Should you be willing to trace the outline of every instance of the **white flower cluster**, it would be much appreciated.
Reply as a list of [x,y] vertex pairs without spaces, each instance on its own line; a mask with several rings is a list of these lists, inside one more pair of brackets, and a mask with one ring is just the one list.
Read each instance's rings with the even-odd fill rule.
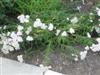
[[22,14],[18,16],[17,19],[19,19],[20,23],[28,23],[29,21],[30,16],[28,15],[27,15]]
[[100,38],[95,39],[97,40],[98,44],[91,44],[93,45],[89,48],[94,52],[96,52],[100,51]]
[[81,60],[85,60],[86,56],[87,56],[88,52],[90,49],[90,47],[88,46],[86,46],[84,51],[80,51],[79,55],[73,54],[71,55],[74,57],[74,61],[79,61],[79,58]]
[[92,50],[94,52],[99,52],[100,50],[100,38],[98,38],[95,40],[99,43],[95,44],[91,44],[93,45],[89,47],[90,46],[86,46],[84,51],[81,51],[80,54],[80,59],[83,60],[85,59],[89,50]]
[[79,59],[78,55],[74,54],[71,55],[74,57],[74,61],[78,61]]
[[61,34],[61,36],[68,36],[68,33],[65,31],[64,30]]
[[71,23],[75,24],[76,23],[78,22],[78,19],[75,15],[75,17],[71,19]]
[[[10,52],[8,51],[13,51],[15,48],[15,50],[19,50],[20,48],[19,42],[23,42],[23,38],[22,38],[24,27],[25,26],[18,25],[17,28],[17,32],[15,31],[9,32],[6,34],[2,34],[0,35],[1,39],[0,43],[3,45],[2,49],[1,49],[3,53],[7,54],[8,53]],[[59,29],[58,28],[57,30],[52,23],[51,23],[48,25],[47,26],[44,22],[43,24],[39,18],[38,17],[34,23],[33,22],[33,27],[36,28],[46,29],[50,31],[54,31],[53,30],[56,29],[55,35],[58,36],[61,32],[61,36],[65,36],[63,37],[67,36],[68,36],[68,35],[67,31],[62,31]],[[21,23],[25,23],[29,22],[29,19],[30,17],[31,16],[22,14],[17,17],[17,18],[20,22]],[[33,37],[29,35],[30,33],[31,31],[32,33],[32,27],[31,26],[27,27],[27,29],[25,30],[26,36],[27,34],[26,40],[29,41],[33,41]],[[74,34],[75,32],[76,31],[72,28],[70,28],[69,31],[69,33]],[[78,17],[74,17],[71,21],[75,23],[78,21],[77,18]]]
[[[33,37],[28,35],[31,33],[30,32],[32,31],[32,27],[30,25],[25,32],[27,35],[26,40],[29,41],[33,41]],[[23,32],[22,30],[24,29],[24,27],[20,25],[19,24],[17,28],[18,30],[17,35],[22,35],[22,31]],[[19,39],[20,37],[19,41],[22,42],[23,42],[22,38],[20,36]]]
[[[99,43],[95,44],[92,44],[92,46],[90,46],[90,48],[93,52],[97,52],[100,51],[100,38],[98,38],[95,40]],[[100,8],[96,7],[97,15],[100,16]],[[99,27],[95,27],[96,30],[99,34],[100,30]],[[90,39],[91,37],[91,36],[88,32],[87,35]],[[91,14],[92,16],[92,13]],[[98,19],[98,21],[99,21],[99,20]]]
[[42,64],[38,65],[41,66],[39,67],[45,70],[48,70],[52,68],[51,64],[50,66],[45,66]]
[[[44,22],[43,24],[39,18],[37,18],[33,25],[33,27],[38,28],[45,29],[49,29],[47,30],[52,31],[57,27],[53,27],[55,26],[51,23],[48,25],[47,26]],[[58,36],[61,32],[61,36],[68,36],[68,35],[67,31],[62,31],[62,34],[60,29],[56,29],[56,31],[55,35]],[[72,28],[70,28],[69,31],[69,33],[74,34],[75,32],[76,31]]]
[[81,51],[80,54],[80,59],[83,60],[86,58],[87,54],[87,50],[83,51]]
[[22,42],[23,40],[21,36],[20,35],[16,35],[18,34],[14,32],[9,32],[6,34],[2,33],[4,34],[0,34],[1,39],[0,43],[2,46],[1,51],[5,54],[9,53],[10,51],[14,51],[14,49],[19,50],[20,48],[19,42]]
[[69,31],[71,34],[74,34],[75,32],[76,31],[72,28],[70,28]]
[[[37,28],[44,29],[42,30],[54,31],[54,28],[56,32],[55,33],[56,36],[60,35],[60,36],[64,37],[68,36],[68,32],[71,34],[74,34],[75,32],[75,30],[71,27],[67,33],[66,29],[65,31],[64,29],[63,31],[59,29],[58,29],[51,23],[50,22],[47,26],[44,22],[43,24],[42,22],[38,17],[35,22],[34,20],[33,26],[28,26],[26,27],[28,28],[24,28],[27,26],[24,25],[25,26],[19,25],[17,25],[17,31],[7,32],[6,34],[4,33],[0,34],[0,39],[1,37],[0,41],[0,45],[3,47],[1,47],[1,51],[5,54],[7,54],[12,51],[16,50],[20,50],[20,43],[21,43],[25,40],[23,39],[22,35],[23,36],[24,31],[26,35],[26,37],[25,36],[24,39],[25,37],[27,42],[28,40],[29,42],[34,40],[34,39],[30,34],[32,31],[32,27]],[[21,16],[20,14],[17,18],[20,22],[21,23],[28,23],[29,21],[30,16],[28,15],[27,15],[22,14]],[[23,55],[18,55],[17,58],[19,62],[23,62]],[[70,21],[73,23],[77,23],[78,21],[77,17],[75,17]],[[4,30],[6,27],[5,25]],[[47,68],[49,67],[44,67]]]
[[56,33],[56,37],[57,36],[60,34],[61,30],[57,29],[55,35]]
[[[89,50],[93,51],[94,52],[99,52],[100,50],[100,38],[98,38],[96,39],[97,43],[98,44],[92,44],[92,46],[88,47],[90,46],[86,46],[85,49],[85,51],[81,51],[80,54],[80,59],[83,60],[86,58],[88,51]],[[97,7],[96,9],[98,17],[99,15],[100,17],[100,8]],[[87,37],[90,38],[91,38],[91,36],[89,32],[87,32]],[[97,26],[96,30],[99,34],[99,28]],[[90,15],[93,15],[93,13],[90,13]],[[92,21],[91,20],[91,22],[92,22]]]
[[7,34],[4,33],[0,34],[0,39],[1,37],[0,42],[1,46],[2,45],[1,51],[5,54],[9,53],[10,51],[19,50],[20,48],[20,47],[19,43],[22,42],[23,42],[22,33],[23,27],[24,26],[18,25],[17,30],[17,32],[14,31],[10,32],[5,33]]
[[97,44],[92,44],[92,46],[88,47],[90,46],[86,46],[85,49],[85,50],[80,52],[80,59],[83,60],[85,59],[89,50],[92,50],[94,52],[99,52],[100,50],[100,38],[98,38],[95,40],[99,43]]
[[89,46],[86,46],[84,51],[80,51],[80,52],[79,56],[74,54],[71,55],[74,57],[74,61],[79,61],[79,59],[80,57],[80,60],[84,60],[86,58],[87,54],[90,49]]
[[47,26],[44,22],[43,24],[39,18],[37,18],[33,25],[35,28],[48,29],[50,31],[52,31],[54,29],[54,25],[51,23]]
[[84,51],[81,51],[80,54],[80,59],[83,60],[86,58],[87,54],[90,49],[89,46],[86,46]]
[[71,18],[67,17],[66,20],[71,22],[73,24],[77,23],[79,21],[77,16],[74,16],[74,17],[70,19]]
[[[1,50],[4,54],[8,54],[10,51],[19,50],[20,50],[20,43],[23,42],[23,37],[22,39],[23,31],[22,30],[24,29],[23,26],[19,25],[18,24],[17,31],[16,33],[15,31],[9,32],[5,34],[4,33],[0,34],[0,39],[1,37],[0,42],[1,47],[2,46]],[[27,41],[33,41],[33,37],[28,35],[26,38]],[[30,33],[30,30],[29,31]]]
[[100,44],[91,44],[93,45],[89,48],[94,52],[96,52],[100,51]]
[[31,36],[27,36],[26,39],[28,41],[33,41],[33,37]]
[[28,36],[32,30],[32,27],[30,25],[25,32]]
[[24,60],[23,59],[23,55],[18,55],[17,58],[18,61],[22,63]]
[[[68,36],[68,35],[67,31],[63,31],[61,32],[61,30],[57,29],[55,35],[56,33],[56,37],[57,36],[61,33],[61,36],[66,37],[64,36]],[[74,34],[75,32],[76,31],[72,28],[70,28],[69,31],[69,33]]]
[[90,38],[91,38],[91,36],[89,32],[87,32],[87,37]]

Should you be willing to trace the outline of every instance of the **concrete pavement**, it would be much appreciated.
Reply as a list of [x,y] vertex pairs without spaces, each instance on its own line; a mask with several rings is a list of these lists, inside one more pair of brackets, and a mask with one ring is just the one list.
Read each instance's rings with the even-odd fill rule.
[[45,71],[45,70],[41,68],[36,66],[23,63],[22,63],[15,61],[5,58],[0,57],[0,75],[64,75],[50,70]]

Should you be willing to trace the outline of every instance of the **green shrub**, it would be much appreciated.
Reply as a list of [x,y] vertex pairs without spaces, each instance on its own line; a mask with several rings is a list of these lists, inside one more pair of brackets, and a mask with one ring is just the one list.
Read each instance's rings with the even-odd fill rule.
[[8,24],[12,24],[12,23],[16,22],[15,17],[17,17],[18,11],[17,13],[17,9],[15,5],[16,0],[0,0],[0,17],[1,15],[0,20],[0,25]]

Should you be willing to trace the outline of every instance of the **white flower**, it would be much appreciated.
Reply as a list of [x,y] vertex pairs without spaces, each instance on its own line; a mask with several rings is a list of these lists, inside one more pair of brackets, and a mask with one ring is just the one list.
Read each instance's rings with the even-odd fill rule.
[[87,51],[81,51],[80,54],[80,59],[83,60],[85,59],[87,55]]
[[91,11],[90,15],[94,15]]
[[56,32],[56,36],[58,36],[61,31],[62,30],[58,30],[57,28]]
[[91,18],[90,20],[91,24],[93,21]]
[[29,35],[30,31],[26,30],[28,31],[25,31],[26,34]]
[[53,67],[50,65],[49,64],[48,69],[51,69]]
[[21,36],[22,35],[22,31],[18,31],[16,35]]
[[[17,40],[9,38],[8,41],[8,45],[12,46],[13,47],[17,50],[21,49],[20,48],[20,46]],[[20,41],[20,40],[19,39],[19,41]]]
[[90,38],[91,38],[91,36],[89,32],[87,32],[87,37]]
[[99,52],[100,50],[100,43],[96,44],[91,44],[93,45],[89,48],[94,52]]
[[41,19],[39,18],[36,19],[37,22],[41,22]]
[[65,31],[64,30],[61,34],[61,36],[68,36],[67,32]]
[[4,29],[8,28],[7,27],[6,24],[3,28]]
[[1,50],[4,54],[8,54],[9,52],[8,48],[6,47],[8,47],[5,43],[1,49]]
[[23,40],[21,36],[20,37],[21,33],[17,33],[17,34],[14,32],[12,32],[10,36],[14,41],[23,42]]
[[45,66],[42,64],[38,65],[42,68]]
[[24,16],[28,19],[31,17],[28,15]]
[[99,44],[100,42],[100,38],[97,38],[96,40]]
[[89,46],[86,46],[85,49],[86,50],[88,51],[90,49]]
[[12,46],[5,44],[3,44],[3,46],[1,50],[4,54],[8,54],[10,50],[11,51],[14,51],[14,48]]
[[51,22],[48,27],[48,30],[51,31],[54,29],[54,26]]
[[16,50],[19,50],[20,49],[20,45],[19,45],[18,41],[13,40],[11,44]]
[[78,61],[79,60],[78,55],[74,54],[70,54],[74,57],[74,61]]
[[96,26],[95,25],[95,29],[97,33],[100,33],[100,27]]
[[81,11],[82,6],[81,8],[81,6],[77,6],[77,9],[80,13]]
[[100,10],[98,11],[97,12],[98,16],[100,16]]
[[6,45],[7,47],[6,51],[8,48],[8,51],[14,51],[14,48],[12,46]]
[[71,34],[75,33],[75,30],[72,28],[70,28],[69,31]]
[[19,31],[21,31],[25,28],[23,26],[19,25],[18,24],[17,30]]
[[42,25],[42,23],[40,19],[39,18],[37,19],[36,20],[33,25],[35,28],[43,26]]
[[51,69],[52,68],[51,64],[50,66],[45,66],[42,64],[38,65],[41,66],[39,67],[45,70]]
[[20,36],[18,37],[17,38],[18,43],[19,42],[23,42],[23,40],[21,36]]
[[26,15],[22,14],[17,17],[17,18],[20,22],[21,23],[25,23],[29,22],[30,15],[29,17],[29,15],[24,16]]
[[78,61],[79,60],[77,56],[76,58],[75,56],[74,61]]
[[97,8],[96,6],[96,10],[99,10],[98,6]]
[[7,32],[7,36],[10,36],[11,33],[9,32]]
[[[0,36],[1,37],[1,41],[0,42],[2,45],[1,51],[5,54],[9,53],[9,51],[14,51],[14,49],[19,50],[20,48],[19,43],[17,42],[22,42],[23,41],[21,36],[18,36],[14,33],[16,32],[9,33],[11,32],[7,33],[9,35],[0,34],[3,36]],[[8,36],[9,36],[9,37],[8,38]]]
[[11,38],[15,38],[16,40],[17,36],[15,32],[12,32],[10,36]]
[[20,15],[16,18],[21,22],[19,23],[24,23],[24,15],[22,14],[23,15]]
[[32,31],[32,27],[30,25],[25,32],[28,36],[31,31]]
[[27,36],[26,39],[28,41],[33,41],[33,37],[29,36]]
[[46,29],[47,27],[44,22],[43,24],[40,19],[36,19],[36,20],[33,25],[35,28],[41,27],[39,28],[43,29]]
[[100,9],[97,7],[96,6],[97,15],[100,16]]
[[70,20],[68,16],[66,19],[68,22]]
[[71,18],[71,23],[75,24],[76,23],[78,22],[78,18],[75,16],[72,20]]
[[43,22],[40,28],[42,29],[46,29],[47,27]]
[[24,60],[23,59],[23,55],[18,55],[17,58],[18,61],[22,63]]
[[2,47],[1,51],[5,54],[8,54],[10,52],[6,49],[3,49]]
[[77,56],[75,54],[71,54],[73,56]]
[[23,40],[21,36],[19,36],[14,32],[12,32],[10,36],[11,38],[9,42],[11,46],[12,46],[17,50],[21,49],[20,48],[19,43],[17,42],[22,42]]

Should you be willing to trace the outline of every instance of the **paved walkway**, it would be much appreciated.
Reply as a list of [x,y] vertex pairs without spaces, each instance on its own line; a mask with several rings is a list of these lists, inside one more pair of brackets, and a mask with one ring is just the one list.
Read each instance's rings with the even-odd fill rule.
[[4,58],[0,57],[0,72],[1,74],[0,75],[63,75],[61,74],[50,70],[46,71],[41,68],[36,66],[23,63],[22,63],[15,61]]

